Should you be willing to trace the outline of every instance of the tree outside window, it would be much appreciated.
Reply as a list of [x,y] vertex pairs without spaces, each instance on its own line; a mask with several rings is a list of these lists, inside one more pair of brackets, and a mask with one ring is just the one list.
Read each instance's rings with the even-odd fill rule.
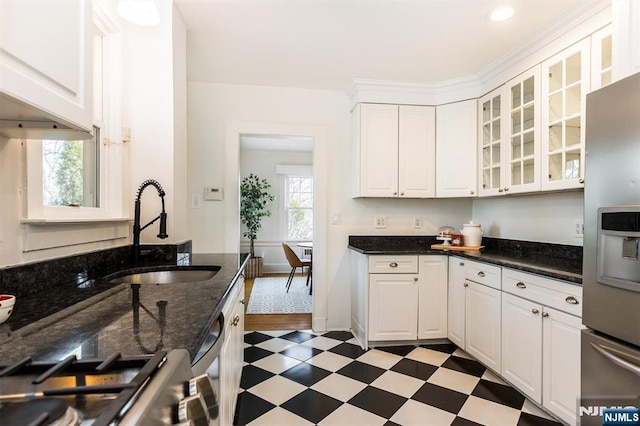
[[313,240],[313,178],[306,176],[287,176],[286,181],[286,196],[287,240]]
[[99,190],[98,181],[99,161],[97,145],[99,138],[99,129],[94,126],[94,139],[86,141],[75,141],[43,140],[42,148],[43,154],[42,160],[43,168],[43,204],[51,206],[70,206],[99,207]]

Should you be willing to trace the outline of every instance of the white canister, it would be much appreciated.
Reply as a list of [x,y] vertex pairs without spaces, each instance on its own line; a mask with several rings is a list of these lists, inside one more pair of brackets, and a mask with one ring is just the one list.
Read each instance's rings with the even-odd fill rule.
[[481,246],[482,234],[481,225],[470,221],[469,223],[465,223],[460,231],[463,236],[463,242],[464,246],[477,247]]

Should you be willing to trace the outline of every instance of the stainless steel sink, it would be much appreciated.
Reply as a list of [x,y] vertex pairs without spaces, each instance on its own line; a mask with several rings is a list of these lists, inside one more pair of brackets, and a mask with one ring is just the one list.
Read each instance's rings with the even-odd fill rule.
[[160,270],[149,271],[122,275],[109,279],[109,283],[153,284],[173,284],[197,282],[209,280],[218,272],[219,268],[212,267],[207,269],[182,269]]

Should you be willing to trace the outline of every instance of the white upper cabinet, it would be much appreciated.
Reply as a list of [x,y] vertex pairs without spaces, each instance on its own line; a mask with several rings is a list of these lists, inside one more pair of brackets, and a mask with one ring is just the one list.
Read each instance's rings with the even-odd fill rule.
[[508,104],[504,106],[506,110],[505,167],[505,176],[506,180],[504,189],[505,193],[518,193],[539,191],[541,187],[540,182],[540,67],[536,66],[506,84]]
[[427,106],[399,106],[399,145],[398,174],[399,178],[398,191],[400,197],[413,198],[435,198],[435,108]]
[[539,136],[540,114],[540,96],[539,77],[540,67],[536,66],[499,88],[479,99],[479,133],[478,137],[479,149],[479,196],[489,196],[536,191],[540,190],[540,140]]
[[583,187],[585,115],[584,111],[586,96],[590,87],[590,39],[585,39],[542,63],[542,97],[543,105],[542,130],[542,179],[541,184],[543,190],[557,190]]
[[591,81],[591,92],[609,84],[612,82],[613,59],[612,50],[612,29],[610,25],[591,35],[591,52],[592,58]]
[[353,112],[354,150],[354,158],[356,165],[356,180],[355,197],[384,197],[431,198],[435,197],[435,108],[427,106],[404,106],[381,104],[363,104],[357,105]]
[[477,170],[476,143],[476,117],[477,103],[475,99],[444,105],[437,107],[436,116],[436,194],[437,198],[458,197],[472,197],[476,195]]
[[38,109],[69,124],[88,130],[92,129],[92,2],[83,0],[24,1],[20,0],[1,0],[0,5],[0,93],[9,96]]
[[484,196],[497,195],[503,193],[505,188],[504,166],[505,160],[504,155],[505,151],[503,144],[505,131],[504,126],[504,87],[501,87],[479,99],[478,114],[479,133],[478,137],[479,147],[479,177],[478,196]]

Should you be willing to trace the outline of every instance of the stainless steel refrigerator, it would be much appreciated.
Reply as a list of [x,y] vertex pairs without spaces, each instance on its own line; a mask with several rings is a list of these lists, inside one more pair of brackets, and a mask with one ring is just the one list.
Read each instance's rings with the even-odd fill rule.
[[587,95],[586,114],[586,144],[584,210],[583,307],[583,322],[586,327],[581,336],[581,398],[578,409],[582,425],[602,425],[602,410],[606,407],[640,407],[640,132],[640,72]]

